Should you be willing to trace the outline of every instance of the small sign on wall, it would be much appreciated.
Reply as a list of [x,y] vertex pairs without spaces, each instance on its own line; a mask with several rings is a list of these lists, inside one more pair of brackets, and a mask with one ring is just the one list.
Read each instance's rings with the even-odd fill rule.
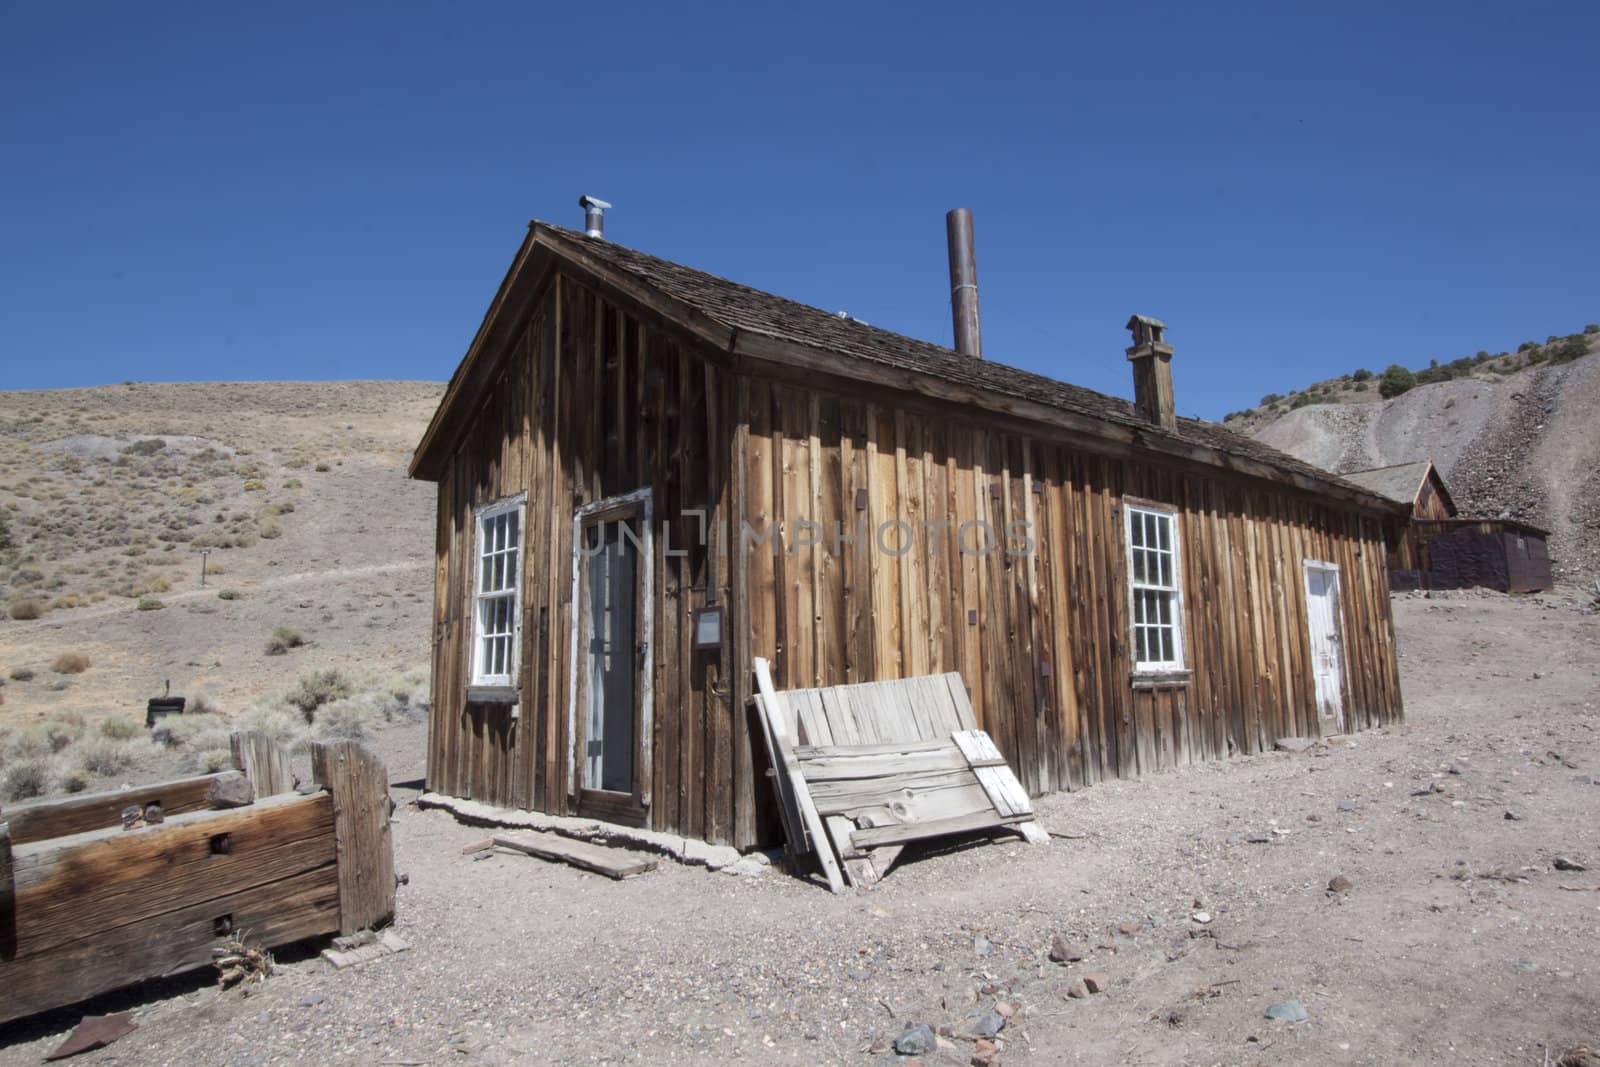
[[692,615],[693,627],[693,647],[697,650],[719,650],[722,644],[723,612],[720,606],[695,610]]

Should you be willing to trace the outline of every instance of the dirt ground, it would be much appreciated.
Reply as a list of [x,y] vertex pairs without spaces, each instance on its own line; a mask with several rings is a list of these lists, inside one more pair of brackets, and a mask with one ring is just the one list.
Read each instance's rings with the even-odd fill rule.
[[[875,890],[836,897],[777,868],[741,877],[672,864],[621,884],[509,853],[475,862],[460,850],[483,831],[413,805],[424,740],[419,727],[392,728],[376,737],[396,783],[396,867],[410,876],[399,892],[397,927],[412,949],[343,973],[309,954],[281,953],[277,974],[248,995],[218,992],[203,975],[100,998],[87,1011],[137,1010],[141,1029],[82,1064],[843,1062],[896,1061],[888,1044],[911,1023],[962,1031],[998,1003],[1013,1009],[998,1037],[1001,1063],[1544,1063],[1572,1045],[1600,1043],[1600,709],[1600,615],[1581,613],[1590,598],[1574,592],[1521,599],[1468,593],[1396,599],[1408,722],[1298,754],[1276,753],[1044,798],[1037,806],[1050,830],[1079,836],[1036,848],[1011,838],[909,854]],[[36,1062],[86,1010],[82,1007],[28,1020],[0,1036],[0,1066]],[[1045,956],[1056,932],[1090,949],[1083,963],[1059,966]],[[1094,971],[1109,976],[1108,991],[1079,1000],[1066,995],[1075,978]],[[975,1045],[957,1036],[923,1062],[967,1064]],[[1263,1010],[1289,998],[1305,1006],[1307,1022],[1268,1021]],[[1336,875],[1352,883],[1342,894],[1326,889]],[[1555,870],[1558,856],[1590,869]]]

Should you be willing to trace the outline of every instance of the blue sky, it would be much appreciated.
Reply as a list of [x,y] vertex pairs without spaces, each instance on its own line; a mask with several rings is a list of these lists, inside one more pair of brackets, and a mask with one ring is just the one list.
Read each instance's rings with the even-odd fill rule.
[[975,211],[985,351],[991,358],[1123,396],[1132,393],[1122,325],[1133,311],[1169,322],[1179,412],[1214,418],[1272,392],[1356,368],[1496,351],[1600,321],[1594,190],[1600,171],[1600,7],[1590,4],[1467,6],[1117,5],[1115,12],[1004,5],[725,6],[488,4],[347,6],[11,3],[0,17],[0,223],[0,388],[64,387],[130,380],[448,377],[532,217],[578,226],[581,192],[614,201],[607,234],[617,241],[919,337],[950,343],[943,212],[960,205]]

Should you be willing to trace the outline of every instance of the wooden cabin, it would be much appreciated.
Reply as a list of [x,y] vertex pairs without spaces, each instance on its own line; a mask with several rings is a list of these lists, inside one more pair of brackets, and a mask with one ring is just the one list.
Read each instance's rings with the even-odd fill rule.
[[1034,795],[1272,747],[1277,738],[1349,731],[1396,721],[1403,715],[1384,555],[1384,521],[1402,510],[1381,496],[1213,424],[1175,417],[1166,329],[1153,319],[1131,320],[1134,404],[874,327],[570,230],[533,222],[414,456],[411,474],[438,483],[433,686],[427,776],[429,790],[513,808],[581,815],[748,847],[781,840],[751,700],[753,656],[771,660],[779,689],[961,672],[979,720]]
[[1507,592],[1544,591],[1554,587],[1545,530],[1513,520],[1461,517],[1442,475],[1429,459],[1416,462],[1343,473],[1342,477],[1407,507],[1407,515],[1391,520],[1387,537],[1391,588],[1400,589],[1443,589],[1481,587]]
[[1391,521],[1388,540],[1388,561],[1392,587],[1405,589],[1418,587],[1427,568],[1425,557],[1426,545],[1419,535],[1415,520],[1439,520],[1453,518],[1457,513],[1455,503],[1441,475],[1431,460],[1425,460],[1341,473],[1344,479],[1368,489],[1406,508],[1406,514]]

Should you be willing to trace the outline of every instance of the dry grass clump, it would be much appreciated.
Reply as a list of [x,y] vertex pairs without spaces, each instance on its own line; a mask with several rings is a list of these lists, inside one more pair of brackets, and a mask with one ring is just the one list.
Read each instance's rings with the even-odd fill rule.
[[228,747],[232,728],[225,718],[215,713],[204,712],[195,714],[170,715],[163,718],[151,729],[151,741],[173,748],[180,747],[195,750],[203,750]]
[[38,601],[27,599],[12,600],[9,609],[11,619],[22,621],[38,619],[43,613],[45,609]]
[[78,652],[66,652],[58,655],[51,661],[50,668],[53,673],[65,675],[82,673],[91,666],[91,660],[86,654]]
[[205,566],[204,570],[207,575],[217,575],[225,573],[225,565],[219,561],[208,561]]
[[9,802],[44,796],[49,792],[54,778],[54,767],[50,760],[35,757],[9,762],[0,775],[0,797]]
[[276,539],[282,536],[283,532],[282,524],[274,517],[267,517],[261,521],[258,528],[259,536],[264,539]]
[[141,756],[146,755],[150,747],[147,741],[118,740],[102,737],[93,737],[84,739],[74,750],[79,767],[88,774],[103,777],[119,774],[133,766]]
[[16,667],[11,670],[9,675],[12,680],[25,682],[31,680],[35,677],[35,673],[32,669],[25,667]]
[[166,606],[164,602],[158,599],[152,598],[141,598],[136,605],[137,610],[144,611],[162,610]]
[[224,989],[243,984],[259,984],[273,973],[273,959],[269,953],[259,948],[248,945],[245,940],[247,932],[241,930],[221,946],[213,950],[214,964],[218,971],[218,984]]
[[334,701],[343,700],[351,696],[353,688],[349,680],[338,669],[329,669],[301,677],[295,689],[286,698],[288,703],[301,711],[308,723],[313,722],[319,709]]
[[232,767],[232,756],[231,749],[226,747],[214,747],[192,752],[185,753],[179,764],[184,773],[201,774],[213,774]]
[[217,594],[218,598],[227,601],[239,599],[242,595],[239,591],[232,589],[222,589]]
[[286,626],[276,628],[266,645],[265,650],[266,655],[282,655],[291,649],[302,647],[305,643],[304,638],[300,631]]
[[108,718],[101,722],[99,732],[101,737],[116,741],[126,741],[139,736],[143,729],[142,725],[136,720],[125,718]]

